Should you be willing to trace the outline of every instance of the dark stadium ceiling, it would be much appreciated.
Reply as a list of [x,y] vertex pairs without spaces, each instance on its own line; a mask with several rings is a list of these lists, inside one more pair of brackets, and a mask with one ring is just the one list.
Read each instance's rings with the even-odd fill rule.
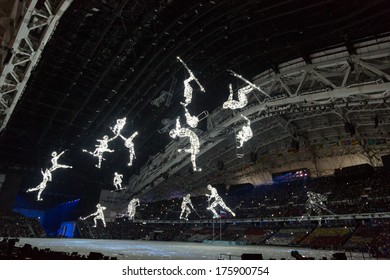
[[[183,80],[189,75],[175,57],[180,56],[188,65],[206,89],[206,93],[199,94],[197,87],[190,107],[198,111],[207,110],[211,112],[227,98],[229,81],[236,88],[243,84],[228,73],[226,69],[231,69],[249,79],[271,67],[277,72],[277,64],[299,57],[308,58],[308,54],[321,50],[330,46],[343,44],[348,46],[364,38],[370,38],[390,31],[390,6],[387,0],[328,0],[324,1],[300,0],[275,1],[271,0],[255,1],[227,0],[202,1],[198,0],[74,0],[61,19],[55,32],[45,48],[39,63],[32,73],[25,91],[6,128],[0,135],[0,168],[27,167],[37,170],[49,164],[51,151],[69,150],[63,160],[74,166],[72,185],[77,185],[80,177],[89,177],[90,187],[103,186],[102,181],[110,183],[113,170],[121,170],[127,177],[138,170],[153,155],[162,150],[171,139],[167,133],[161,135],[157,130],[162,126],[161,119],[173,119],[182,114]],[[84,148],[91,149],[103,135],[110,133],[109,126],[113,126],[117,118],[127,117],[127,124],[122,134],[128,135],[137,130],[140,136],[135,139],[136,159],[132,168],[125,169],[128,157],[127,149],[117,146],[112,148],[123,152],[111,154],[103,164],[107,167],[97,170],[94,166],[96,160],[80,152]],[[171,105],[158,107],[150,104],[163,92],[171,89],[173,93]],[[105,180],[104,174],[110,174]]]

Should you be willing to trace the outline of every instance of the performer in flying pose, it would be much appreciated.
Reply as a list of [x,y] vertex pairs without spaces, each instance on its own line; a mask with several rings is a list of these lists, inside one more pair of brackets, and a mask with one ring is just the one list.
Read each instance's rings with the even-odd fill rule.
[[187,124],[192,128],[196,128],[199,122],[199,120],[197,116],[193,116],[191,115],[186,107],[184,107],[185,111],[185,115]]
[[191,160],[193,168],[193,171],[201,171],[201,168],[197,168],[196,163],[196,155],[200,152],[199,148],[200,146],[199,139],[195,132],[187,128],[182,128],[180,122],[180,117],[178,117],[176,121],[176,128],[171,130],[169,133],[170,137],[174,138],[178,137],[182,138],[183,137],[188,137],[190,142],[190,148],[186,149],[178,149],[178,152],[185,151],[183,152],[190,153],[191,155]]
[[321,215],[322,210],[324,210],[332,214],[334,214],[332,211],[328,210],[324,202],[328,201],[327,200],[327,198],[325,195],[308,191],[307,194],[308,199],[307,200],[305,204],[306,208],[307,215],[310,216],[313,210],[317,215]]
[[106,227],[105,219],[103,211],[107,208],[103,206],[102,207],[99,203],[95,206],[97,207],[97,211],[85,217],[84,218],[80,217],[81,220],[85,220],[90,217],[94,216],[94,226],[92,227],[96,227],[97,225],[97,220],[100,219],[103,223],[104,227]]
[[115,171],[114,176],[113,183],[116,189],[117,190],[119,190],[123,189],[121,184],[122,182],[123,175],[116,172]]
[[125,147],[129,149],[129,153],[130,159],[128,165],[128,166],[132,166],[133,159],[135,158],[135,153],[133,140],[138,134],[138,132],[136,131],[128,138],[127,139],[121,135],[120,136],[124,141],[125,139],[125,144],[124,142]]
[[72,168],[72,166],[65,165],[59,164],[58,163],[59,158],[66,152],[64,151],[57,155],[57,152],[55,151],[53,151],[51,155],[52,157],[51,161],[52,165],[53,166],[49,169],[51,173],[52,172],[59,168]]
[[227,211],[234,217],[237,215],[227,206],[219,195],[216,189],[209,184],[207,187],[207,188],[211,193],[212,194],[207,194],[205,195],[209,198],[208,199],[209,204],[214,197],[214,201],[207,207],[207,211],[208,210],[212,211],[213,215],[213,218],[220,218],[215,209],[215,207],[219,205],[224,209]]
[[183,197],[183,200],[181,206],[181,210],[182,210],[180,215],[180,219],[183,219],[188,220],[188,217],[191,212],[191,210],[189,206],[188,206],[189,204],[194,211],[196,211],[195,210],[192,203],[190,198],[190,194],[187,194],[187,195]]
[[95,145],[96,148],[94,152],[91,152],[84,149],[81,151],[86,152],[98,158],[98,160],[99,160],[97,165],[94,165],[98,168],[101,168],[101,163],[104,158],[103,157],[103,153],[108,152],[110,152],[111,153],[115,151],[108,148],[108,143],[113,139],[108,139],[110,138],[107,135],[103,136],[103,139],[98,139],[96,140],[100,143],[97,145]]
[[41,201],[43,200],[41,197],[42,192],[45,190],[47,182],[50,181],[52,181],[52,175],[49,169],[46,169],[44,173],[41,169],[41,173],[43,177],[43,178],[42,182],[36,187],[34,188],[30,188],[25,192],[29,192],[38,191],[37,197],[37,201]]
[[135,215],[136,211],[136,207],[140,206],[140,202],[138,198],[134,198],[129,202],[128,207],[128,216],[129,214],[128,219],[130,220],[134,220]]
[[244,142],[245,142],[252,138],[253,137],[253,133],[250,126],[251,124],[250,120],[248,118],[241,114],[242,117],[246,120],[247,124],[242,127],[240,131],[237,132],[236,138],[239,143],[240,144],[236,147],[239,148],[243,147]]
[[261,88],[244,78],[240,75],[231,70],[228,71],[234,76],[244,81],[244,82],[248,84],[247,86],[243,87],[238,90],[238,100],[233,100],[233,91],[232,86],[233,85],[229,84],[229,91],[230,93],[227,101],[223,103],[223,109],[228,109],[228,108],[233,110],[236,109],[243,108],[247,105],[248,101],[248,99],[247,95],[252,91],[256,89],[268,97],[271,97],[266,93],[261,89]]
[[246,86],[238,90],[238,100],[234,100],[233,97],[233,91],[232,86],[233,85],[229,84],[229,89],[230,93],[227,101],[226,101],[222,104],[223,109],[232,109],[232,110],[236,109],[243,108],[247,105],[248,101],[247,95],[254,89],[250,86]]
[[117,119],[116,121],[116,125],[112,129],[110,126],[110,128],[115,135],[116,135],[115,138],[119,136],[126,123],[126,117],[125,117],[121,119]]
[[177,58],[182,64],[188,72],[190,76],[190,77],[185,80],[184,81],[184,94],[185,102],[181,102],[181,104],[185,107],[192,102],[192,95],[193,89],[190,84],[191,81],[195,81],[198,85],[199,86],[201,91],[203,92],[205,91],[203,87],[195,76],[192,72],[180,57],[177,57]]

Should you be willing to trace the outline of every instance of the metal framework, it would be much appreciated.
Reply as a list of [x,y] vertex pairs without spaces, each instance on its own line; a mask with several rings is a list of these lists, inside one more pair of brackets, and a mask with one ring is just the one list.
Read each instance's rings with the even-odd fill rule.
[[[365,42],[354,45],[355,54],[348,53],[347,47],[343,46],[311,55],[309,63],[302,58],[279,65],[279,72],[270,69],[256,76],[253,81],[268,95],[259,93],[248,101],[248,105],[237,113],[228,112],[220,108],[208,117],[208,131],[200,136],[200,150],[199,157],[205,167],[203,172],[193,174],[198,185],[204,183],[217,169],[209,164],[218,160],[232,163],[237,161],[235,154],[234,132],[240,119],[240,113],[251,117],[254,138],[247,142],[253,147],[247,151],[258,152],[264,149],[268,151],[276,151],[281,148],[285,150],[292,139],[316,143],[328,144],[347,135],[344,127],[345,123],[355,123],[357,129],[364,127],[369,136],[374,137],[378,131],[371,128],[373,114],[382,114],[381,124],[385,131],[390,127],[389,111],[390,107],[386,101],[390,92],[389,60],[390,54],[390,36],[379,39]],[[183,169],[188,163],[187,157],[173,152],[181,143],[171,142],[165,149],[164,153],[157,154],[148,165],[142,168],[139,175],[134,175],[130,180],[132,193],[147,192],[167,179],[167,174],[174,178],[176,173]],[[183,182],[187,182],[185,176],[182,176]],[[180,175],[176,182],[180,184]]]
[[41,54],[52,35],[61,17],[73,0],[65,0],[59,1],[49,0],[45,0],[41,8],[37,7],[37,0],[32,0],[30,3],[19,28],[14,38],[12,47],[10,46],[11,57],[3,69],[0,78],[0,131],[4,130],[18,102],[21,97],[26,85],[32,71],[39,61]]
[[[239,223],[245,223],[266,222],[270,223],[285,222],[291,222],[314,221],[322,221],[345,220],[353,220],[376,219],[386,219],[390,218],[390,212],[381,212],[379,213],[367,213],[353,214],[331,215],[308,216],[282,217],[253,218],[239,219],[228,219],[230,218],[221,219],[221,223],[226,224]],[[179,224],[183,223],[184,224],[209,224],[214,221],[211,219],[194,219],[186,221],[187,220],[178,220],[142,219],[138,219],[137,222],[141,224],[142,223],[155,224],[173,224],[171,223]]]

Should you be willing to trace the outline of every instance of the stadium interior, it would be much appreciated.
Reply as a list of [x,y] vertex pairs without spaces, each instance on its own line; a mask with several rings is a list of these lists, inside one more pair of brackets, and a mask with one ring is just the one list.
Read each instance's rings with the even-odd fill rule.
[[[136,241],[148,243],[165,241],[186,246],[231,246],[242,259],[257,259],[274,257],[263,252],[288,247],[288,253],[277,257],[284,259],[318,259],[322,255],[308,256],[301,253],[305,250],[333,252],[323,259],[350,259],[357,254],[365,259],[390,259],[390,6],[386,0],[280,0],[184,0],[0,0],[0,259],[120,259],[119,253],[106,255],[97,247],[89,253],[57,251],[48,244],[53,240]],[[261,248],[256,253],[239,250],[245,248]],[[130,210],[130,203],[137,198],[140,202]],[[189,122],[189,115],[197,118],[196,125]],[[209,258],[224,258],[224,251]],[[187,193],[192,204],[183,205]],[[228,107],[228,102],[238,102],[238,107]],[[42,239],[41,248],[32,242]],[[251,134],[243,134],[246,126]]]

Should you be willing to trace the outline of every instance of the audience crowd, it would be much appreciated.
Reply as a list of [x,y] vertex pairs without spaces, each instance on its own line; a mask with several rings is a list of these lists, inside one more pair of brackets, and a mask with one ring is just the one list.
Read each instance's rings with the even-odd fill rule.
[[[307,177],[278,182],[271,185],[253,187],[249,186],[233,187],[227,190],[219,188],[218,192],[226,204],[236,213],[236,218],[219,210],[222,219],[212,219],[212,212],[206,209],[209,205],[206,196],[191,196],[192,203],[195,209],[189,216],[189,222],[180,219],[182,197],[146,203],[142,201],[133,220],[128,220],[125,216],[114,221],[107,221],[107,227],[103,227],[99,220],[95,229],[92,220],[77,220],[77,228],[82,238],[176,241],[201,242],[208,240],[218,240],[245,245],[270,245],[308,247],[318,249],[345,250],[368,252],[375,258],[390,258],[390,218],[385,215],[390,209],[390,183],[384,170],[375,170],[371,176],[362,178],[348,178],[326,177],[315,179]],[[46,237],[37,220],[29,219],[17,214],[0,216],[0,237]],[[43,258],[49,255],[54,259],[85,259],[89,257],[77,255],[77,252],[70,254],[42,250],[26,245],[15,250],[14,239],[4,238],[0,245],[1,256],[13,258]],[[323,194],[328,197],[321,212],[308,215],[306,205],[308,191]],[[349,215],[348,218],[334,219],[328,218],[334,215]],[[322,220],[306,218],[317,215],[324,215]],[[353,218],[364,213],[367,218]]]
[[[206,240],[218,240],[233,241],[237,244],[258,244],[307,247],[318,249],[344,249],[369,252],[374,256],[384,258],[389,258],[390,236],[390,219],[378,217],[378,213],[390,212],[390,197],[389,193],[390,185],[383,170],[375,170],[371,177],[357,178],[348,178],[326,177],[315,179],[303,178],[275,183],[271,185],[252,187],[232,188],[228,191],[219,190],[219,193],[227,205],[237,214],[236,218],[221,212],[222,220],[212,220],[212,212],[207,210],[208,202],[206,196],[196,196],[191,198],[195,209],[189,216],[191,223],[179,220],[182,198],[142,203],[137,212],[135,221],[129,221],[125,218],[118,218],[115,222],[107,223],[107,227],[92,228],[90,220],[80,223],[80,229],[81,235],[86,238],[145,239],[172,241],[179,241],[202,242]],[[298,219],[308,217],[306,205],[308,191],[314,192],[326,195],[325,207],[321,212],[325,217],[323,221]],[[333,214],[355,216],[361,214],[369,215],[367,219],[355,219],[351,218],[338,220],[329,219]],[[285,217],[285,221],[276,220]],[[315,212],[310,216],[317,216]]]

